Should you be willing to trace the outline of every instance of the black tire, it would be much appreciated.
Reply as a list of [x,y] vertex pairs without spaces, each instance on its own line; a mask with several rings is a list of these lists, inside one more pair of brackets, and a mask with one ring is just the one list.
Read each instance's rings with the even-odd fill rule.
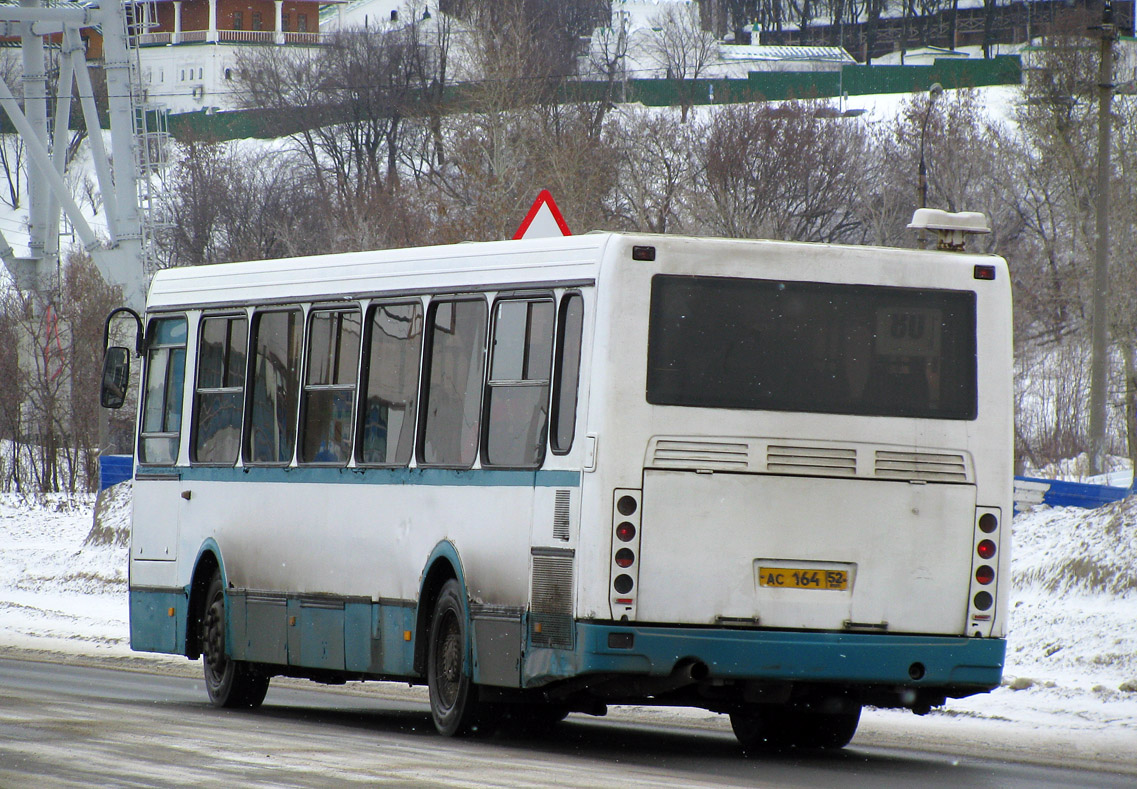
[[444,584],[436,601],[429,632],[427,676],[432,717],[436,728],[444,736],[464,736],[474,733],[480,726],[480,706],[477,700],[477,689],[472,680],[467,658],[467,628],[464,602],[459,584],[453,578]]
[[201,624],[201,640],[205,683],[210,702],[215,706],[229,708],[254,708],[260,706],[268,690],[270,678],[251,664],[241,661],[232,660],[226,652],[226,618],[224,586],[220,573],[215,572],[209,583]]
[[786,731],[777,725],[777,720],[781,715],[781,711],[773,707],[756,707],[730,713],[731,726],[742,748],[747,751],[762,750],[776,750],[789,747],[791,742]]
[[778,750],[792,747],[834,749],[842,748],[851,741],[857,729],[861,712],[861,705],[847,702],[840,711],[821,711],[773,706],[754,707],[731,713],[730,718],[735,735],[745,750]]
[[801,712],[797,726],[798,737],[796,743],[799,747],[810,748],[837,749],[845,747],[853,738],[858,727],[861,710],[860,705],[855,705],[852,709],[833,712]]

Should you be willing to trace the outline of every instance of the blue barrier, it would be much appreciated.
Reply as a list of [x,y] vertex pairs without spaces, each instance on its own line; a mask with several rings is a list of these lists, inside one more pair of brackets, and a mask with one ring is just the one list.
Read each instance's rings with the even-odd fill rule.
[[[1052,506],[1094,508],[1126,498],[1133,492],[1131,488],[1028,477],[1016,476],[1015,481],[1016,492],[1015,499],[1017,511],[1019,503],[1042,503]],[[1034,493],[1033,497],[1021,495],[1026,489]],[[1041,502],[1037,499],[1041,492]]]
[[100,480],[99,487],[100,491],[119,483],[131,479],[133,474],[133,456],[127,455],[104,455],[99,457],[99,474]]

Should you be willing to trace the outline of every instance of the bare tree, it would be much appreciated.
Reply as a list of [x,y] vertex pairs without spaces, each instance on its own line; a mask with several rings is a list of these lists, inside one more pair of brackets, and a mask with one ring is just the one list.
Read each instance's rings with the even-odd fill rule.
[[759,0],[725,0],[728,26],[733,33],[735,44],[747,44],[751,43],[750,31],[744,30],[759,19]]
[[683,124],[671,113],[660,113],[649,110],[631,110],[619,116],[620,134],[614,135],[619,161],[615,212],[624,226],[630,229],[659,233],[676,232],[689,220],[685,203],[694,199],[697,170],[697,130],[690,124]]
[[73,249],[66,257],[58,318],[66,322],[70,342],[68,352],[70,385],[69,422],[70,445],[66,448],[69,489],[95,490],[98,484],[99,428],[100,412],[99,401],[104,323],[109,312],[122,303],[122,289],[106,285],[88,253]]
[[409,128],[412,135],[425,135],[424,117],[434,128],[436,155],[441,159],[439,113],[446,78],[448,34],[445,30],[432,37],[423,31],[432,20],[411,13],[411,22],[340,31],[314,53],[275,47],[245,49],[238,57],[236,84],[242,106],[267,108],[275,114],[282,134],[287,132],[297,151],[304,157],[322,199],[342,209],[373,203],[377,193],[397,187]]
[[638,44],[645,57],[675,82],[681,109],[681,121],[686,122],[689,111],[693,103],[696,89],[694,83],[718,57],[718,42],[714,35],[702,30],[697,3],[668,4],[650,20],[651,29]]
[[698,215],[707,231],[731,237],[764,237],[790,240],[843,241],[857,238],[863,233],[855,209],[865,181],[862,173],[865,139],[860,127],[803,103],[791,103],[778,107],[752,104],[731,106],[716,114],[708,123],[700,159]]

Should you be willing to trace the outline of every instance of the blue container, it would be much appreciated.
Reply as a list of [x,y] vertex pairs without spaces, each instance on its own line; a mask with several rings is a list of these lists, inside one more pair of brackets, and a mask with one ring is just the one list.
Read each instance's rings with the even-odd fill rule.
[[100,491],[132,478],[134,458],[130,455],[105,455],[99,457]]

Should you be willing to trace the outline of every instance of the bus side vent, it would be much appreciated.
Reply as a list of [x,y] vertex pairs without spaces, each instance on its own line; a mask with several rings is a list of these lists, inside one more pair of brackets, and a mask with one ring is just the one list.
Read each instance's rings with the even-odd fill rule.
[[963,455],[955,453],[938,453],[877,450],[875,460],[875,476],[884,479],[911,480],[920,480],[932,482],[950,482],[965,483],[969,481],[968,466]]
[[568,541],[570,537],[570,490],[557,490],[555,494],[553,522],[553,537],[558,540]]
[[770,444],[767,451],[767,470],[772,473],[814,475],[819,476],[856,476],[857,449],[792,446],[782,446]]
[[573,648],[573,625],[572,608],[574,552],[570,549],[544,548],[532,548],[531,606],[529,620],[530,640],[533,645],[560,648]]

